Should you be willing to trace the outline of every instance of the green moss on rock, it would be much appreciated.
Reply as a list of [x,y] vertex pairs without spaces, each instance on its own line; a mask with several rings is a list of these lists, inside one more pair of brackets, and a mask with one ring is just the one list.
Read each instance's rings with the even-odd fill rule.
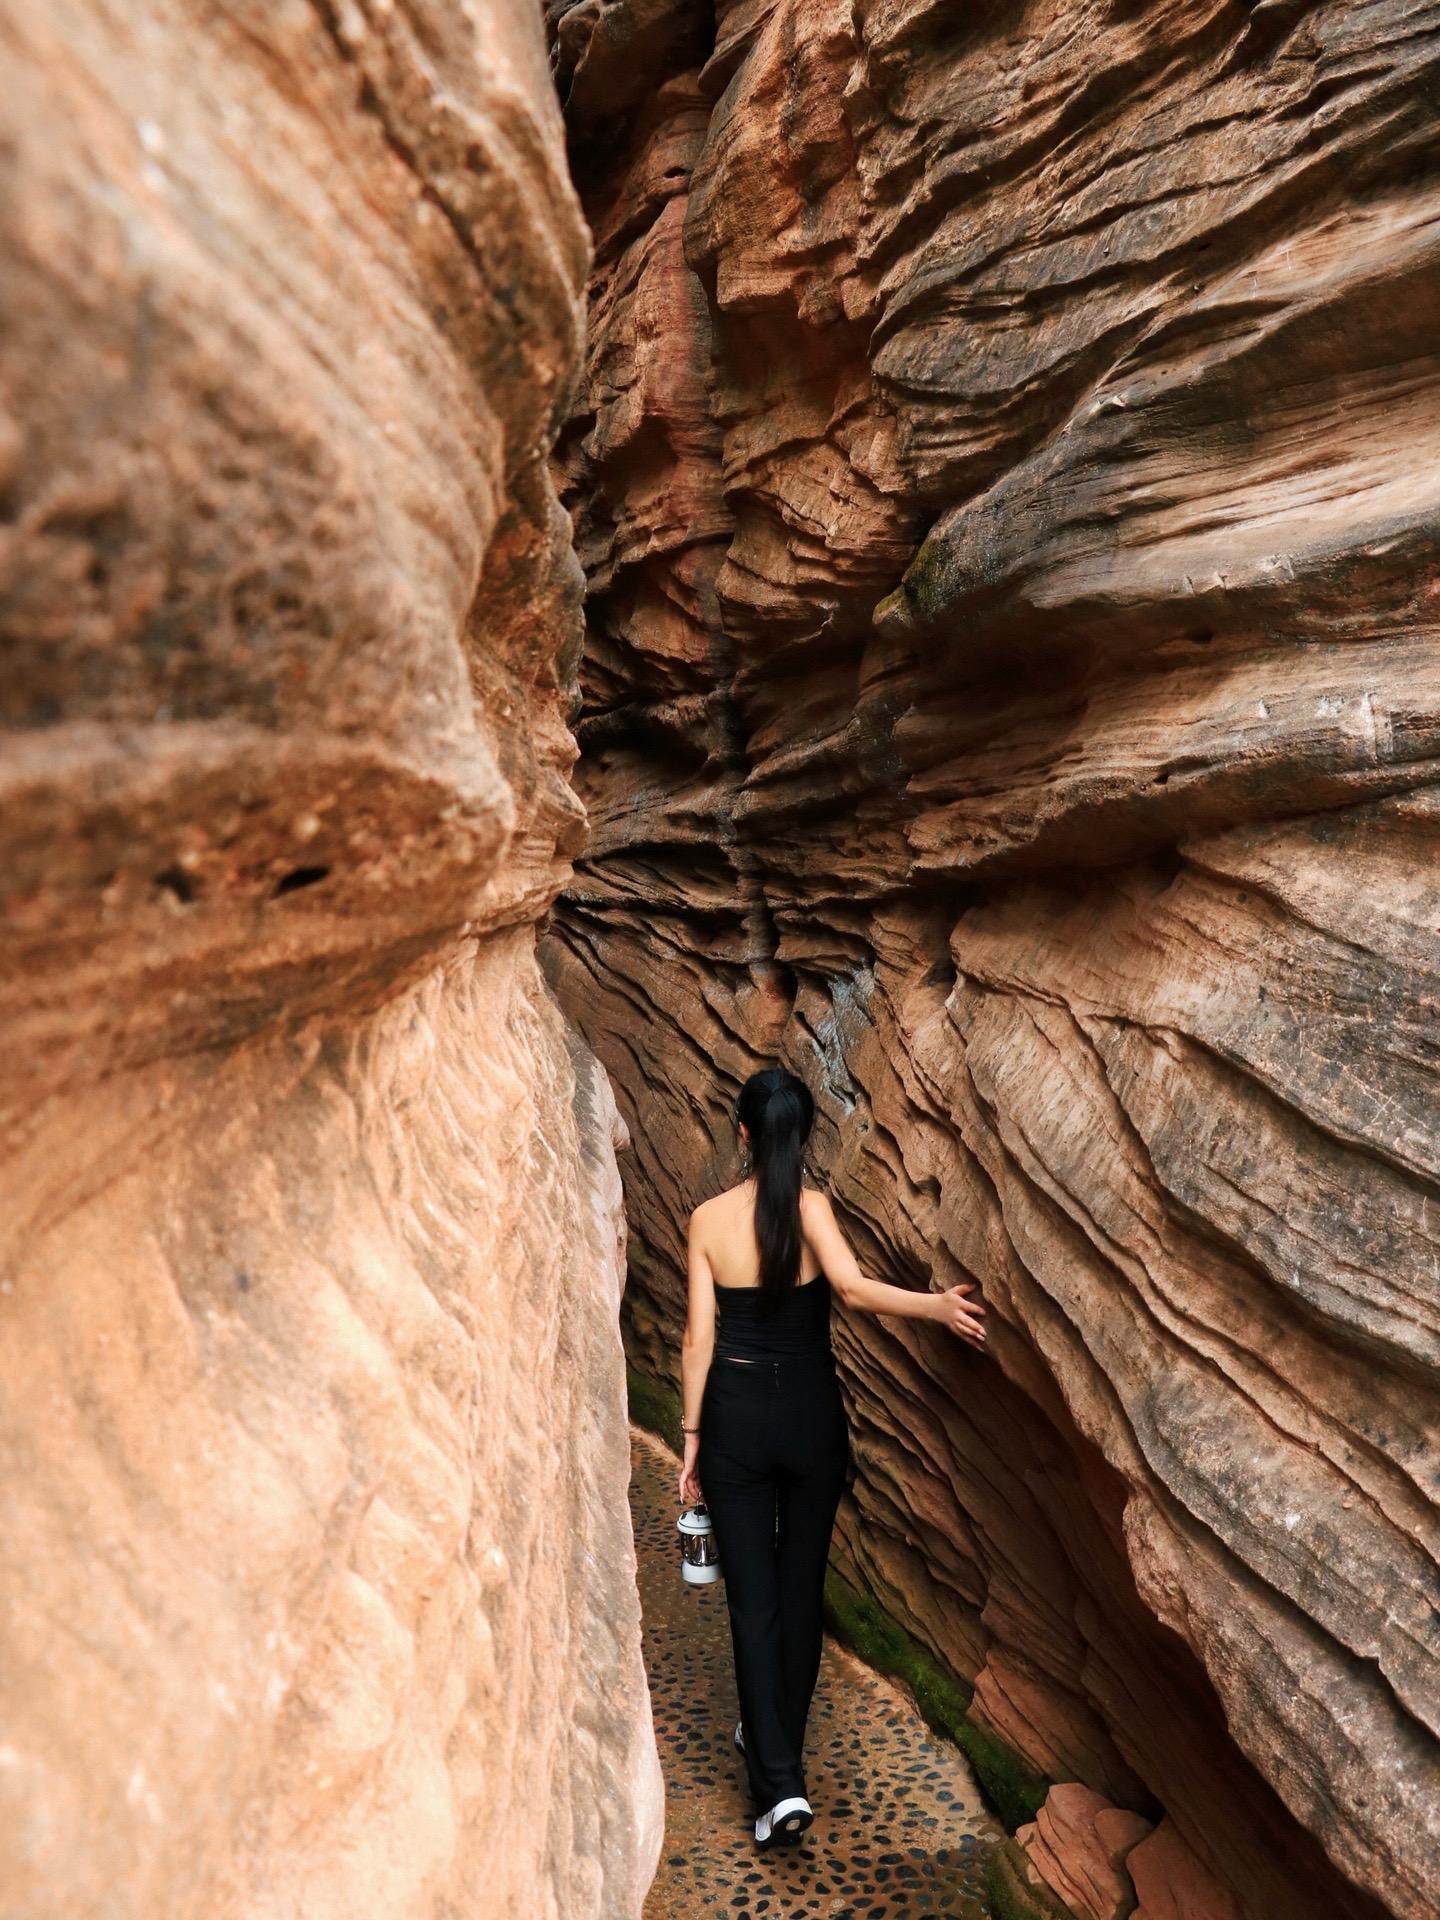
[[830,1631],[870,1666],[903,1682],[910,1690],[924,1719],[935,1732],[957,1744],[967,1756],[983,1793],[1009,1832],[1035,1816],[1051,1784],[1010,1747],[969,1718],[970,1690],[920,1646],[866,1593],[858,1593],[832,1569],[826,1575],[825,1614]]
[[629,1417],[636,1424],[659,1435],[677,1454],[683,1452],[680,1397],[672,1387],[643,1373],[632,1363],[627,1362],[626,1370]]
[[995,1920],[1073,1920],[1072,1912],[1047,1889],[1032,1887],[1025,1877],[1023,1849],[1012,1838],[995,1850],[986,1862],[986,1886]]
[[973,1721],[968,1720],[957,1742],[965,1752],[986,1795],[1009,1832],[1036,1817],[1052,1783],[1034,1769],[1015,1751],[993,1734]]
[[831,1631],[872,1668],[902,1680],[910,1688],[929,1726],[958,1743],[971,1696],[966,1688],[919,1647],[868,1593],[857,1593],[832,1570],[827,1573],[825,1592],[826,1619]]

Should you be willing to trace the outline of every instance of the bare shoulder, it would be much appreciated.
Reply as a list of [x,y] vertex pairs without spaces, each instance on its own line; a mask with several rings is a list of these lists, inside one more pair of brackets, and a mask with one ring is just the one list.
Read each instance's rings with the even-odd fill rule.
[[833,1216],[833,1212],[828,1195],[823,1189],[802,1186],[799,1197],[802,1219],[823,1220]]
[[725,1210],[726,1202],[732,1202],[741,1191],[740,1187],[736,1186],[711,1196],[698,1204],[691,1212],[690,1221],[697,1223],[702,1222]]

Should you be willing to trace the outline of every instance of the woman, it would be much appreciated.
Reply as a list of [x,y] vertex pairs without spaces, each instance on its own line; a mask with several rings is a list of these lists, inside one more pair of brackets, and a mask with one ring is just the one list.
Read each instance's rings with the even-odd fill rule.
[[741,1719],[734,1736],[745,1755],[755,1810],[755,1839],[761,1847],[798,1837],[813,1821],[802,1766],[803,1740],[821,1653],[823,1584],[831,1532],[850,1464],[850,1440],[828,1332],[832,1291],[855,1310],[938,1321],[977,1348],[984,1346],[983,1306],[964,1300],[969,1282],[937,1294],[885,1285],[862,1275],[823,1192],[802,1186],[803,1156],[815,1109],[806,1085],[782,1068],[753,1074],[741,1089],[736,1110],[738,1135],[753,1172],[738,1185],[696,1207],[688,1227],[688,1314],[682,1352],[684,1458],[678,1481],[681,1500],[707,1503],[726,1589]]

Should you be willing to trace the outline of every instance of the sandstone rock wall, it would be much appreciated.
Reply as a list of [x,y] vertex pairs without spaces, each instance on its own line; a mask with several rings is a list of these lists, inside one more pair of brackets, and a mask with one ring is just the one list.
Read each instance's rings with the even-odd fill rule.
[[708,12],[652,0],[551,0],[552,57],[595,251],[589,374],[559,460],[589,585],[578,785],[595,827],[545,954],[563,1001],[607,1066],[632,1136],[627,1345],[653,1377],[676,1379],[687,1209],[734,1175],[729,1103],[743,1075],[778,1054],[818,1098],[814,1159],[870,1272],[903,1285],[979,1280],[991,1314],[987,1357],[901,1324],[846,1318],[837,1335],[861,1471],[838,1526],[836,1568],[974,1686],[971,1716],[1040,1776],[1152,1823],[1143,1906],[1281,1920],[1440,1913],[1440,1686],[1436,1686],[1437,1258],[1436,508],[1440,8],[1428,4],[1024,3],[951,8],[925,0],[737,0]]
[[588,243],[570,186],[538,18],[526,3],[12,2],[1,7],[4,308],[0,346],[0,886],[6,931],[0,978],[0,1909],[8,1916],[164,1920],[635,1916],[660,1847],[661,1790],[639,1650],[618,1309],[623,1247],[613,1098],[537,971],[534,936],[584,831],[570,776],[580,577],[545,462],[579,365]]

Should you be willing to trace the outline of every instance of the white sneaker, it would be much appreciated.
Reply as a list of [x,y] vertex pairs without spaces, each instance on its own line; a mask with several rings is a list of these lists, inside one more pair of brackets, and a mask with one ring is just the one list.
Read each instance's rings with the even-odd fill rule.
[[743,1731],[743,1721],[737,1722],[734,1734],[734,1745],[743,1753],[745,1750],[745,1745]]
[[813,1822],[813,1812],[805,1797],[792,1797],[783,1800],[755,1821],[755,1838],[758,1845],[764,1847],[779,1841],[796,1840]]

